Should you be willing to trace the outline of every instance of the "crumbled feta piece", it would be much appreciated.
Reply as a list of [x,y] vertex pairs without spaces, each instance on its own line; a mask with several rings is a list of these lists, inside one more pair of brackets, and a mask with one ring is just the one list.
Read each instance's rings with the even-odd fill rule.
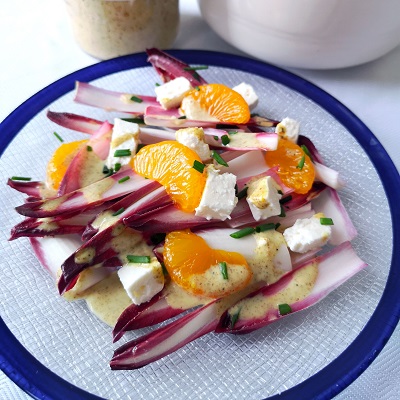
[[203,161],[208,160],[211,156],[209,145],[204,141],[205,136],[202,128],[192,127],[194,128],[184,128],[176,131],[175,135],[176,139],[179,143],[183,144],[196,152]]
[[237,203],[237,198],[235,194],[236,176],[230,173],[226,173],[220,174],[218,170],[211,164],[206,167],[207,178],[205,186],[199,206],[196,209],[196,216],[200,216],[206,218],[207,220],[214,219],[224,220],[231,217],[230,215]]
[[201,107],[201,105],[191,96],[186,96],[182,101],[180,110],[182,114],[186,116],[187,119],[194,120],[202,121],[219,122],[219,120],[208,113],[208,111]]
[[[129,122],[115,117],[114,121],[114,125],[111,140],[109,154],[107,159],[106,164],[108,168],[115,168],[115,166],[118,162],[121,166],[126,165],[130,162],[133,155],[135,155],[139,141],[139,125],[135,123]],[[115,157],[114,155],[116,150],[123,150],[126,149],[130,150],[131,156]]]
[[257,105],[258,101],[258,97],[253,87],[250,85],[244,82],[242,82],[242,83],[232,88],[233,90],[237,92],[244,98],[250,109],[252,109]]
[[294,143],[297,143],[298,138],[299,134],[300,126],[299,122],[293,119],[286,117],[276,126],[275,131],[280,137],[289,140]]
[[263,220],[271,216],[275,216],[281,214],[281,206],[279,201],[282,196],[278,191],[280,189],[279,186],[273,178],[269,176],[265,176],[252,182],[248,185],[247,198],[248,203],[253,216],[256,221]]
[[321,214],[315,214],[313,217],[304,219],[298,219],[292,227],[286,229],[283,234],[288,245],[288,246],[293,252],[304,253],[308,251],[318,249],[327,243],[331,235],[331,226],[321,224],[320,219],[324,215],[320,213]]
[[179,107],[185,94],[192,89],[192,87],[189,80],[183,77],[178,77],[166,83],[155,88],[157,100],[161,105],[164,109],[170,109]]
[[164,277],[161,265],[155,257],[151,257],[150,263],[128,263],[118,270],[118,276],[126,292],[136,306],[137,305],[149,301],[152,297],[163,289],[164,285]]

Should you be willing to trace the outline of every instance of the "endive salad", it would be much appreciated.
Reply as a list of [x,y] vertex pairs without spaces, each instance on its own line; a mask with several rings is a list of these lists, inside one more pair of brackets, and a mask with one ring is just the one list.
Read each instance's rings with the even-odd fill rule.
[[40,261],[54,277],[60,294],[69,300],[85,299],[93,312],[112,327],[113,340],[118,342],[127,332],[155,325],[153,330],[142,336],[130,332],[133,338],[115,350],[109,366],[113,369],[134,369],[160,359],[206,333],[248,333],[314,304],[366,266],[353,249],[350,243],[357,233],[337,193],[344,184],[338,172],[326,166],[311,140],[300,134],[301,127],[298,121],[284,115],[279,121],[252,113],[258,101],[256,90],[243,81],[232,87],[205,80],[199,73],[208,66],[191,66],[157,49],[148,49],[148,59],[164,83],[157,84],[153,95],[109,91],[84,82],[77,82],[74,102],[117,112],[121,115],[108,122],[66,112],[49,110],[46,116],[56,124],[82,133],[82,140],[67,143],[55,133],[61,144],[47,163],[47,177],[41,181],[35,181],[28,177],[11,177],[8,185],[28,196],[15,210],[26,218],[12,229],[10,240],[28,236]]

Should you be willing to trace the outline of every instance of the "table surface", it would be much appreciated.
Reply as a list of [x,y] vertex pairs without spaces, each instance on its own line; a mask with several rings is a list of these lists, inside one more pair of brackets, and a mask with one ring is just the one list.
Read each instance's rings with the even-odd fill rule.
[[[80,50],[74,41],[67,18],[63,0],[20,0],[4,2],[2,9],[3,18],[0,27],[0,49],[2,56],[0,71],[0,122],[19,105],[39,90],[71,72],[99,62]],[[290,71],[312,82],[334,96],[358,116],[372,131],[384,147],[399,171],[400,168],[400,46],[378,60],[360,66],[337,70],[304,70],[289,68]],[[354,382],[335,398],[337,399],[398,399],[400,388],[400,326],[398,326],[386,346],[366,371]],[[202,19],[196,0],[180,0],[181,21],[179,32],[173,48],[182,49],[200,49],[218,51],[247,56],[242,52],[236,49],[217,36]],[[30,398],[0,371],[0,398],[9,400]]]

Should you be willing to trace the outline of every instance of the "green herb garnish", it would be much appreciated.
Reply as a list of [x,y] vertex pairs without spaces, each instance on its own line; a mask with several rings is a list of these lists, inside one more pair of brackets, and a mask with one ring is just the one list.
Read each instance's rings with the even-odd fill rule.
[[16,180],[21,181],[31,181],[32,178],[28,177],[14,176],[13,177],[12,175],[11,180],[18,181]]
[[92,147],[88,145],[86,148],[88,152],[94,151],[93,150],[93,148]]
[[321,225],[334,225],[333,220],[331,218],[323,217],[319,219],[321,220],[320,221]]
[[284,204],[292,200],[292,195],[287,195],[289,196],[284,197],[279,200],[280,204]]
[[127,149],[119,149],[114,152],[114,157],[122,157],[131,156],[131,150]]
[[121,208],[112,214],[112,216],[117,216],[121,214],[125,209],[122,207]]
[[233,238],[238,239],[247,236],[256,232],[255,228],[249,227],[247,227],[235,232],[229,235]]
[[224,280],[228,280],[228,273],[227,266],[226,262],[220,262],[219,265],[222,276]]
[[203,70],[208,69],[208,66],[206,65],[202,65],[202,66],[186,67],[182,68],[186,71],[190,71]]
[[312,160],[312,157],[310,152],[306,145],[303,144],[300,146],[306,155]]
[[305,160],[305,154],[303,154],[301,158],[301,159],[296,167],[297,168],[300,170],[302,170],[304,166]]
[[275,229],[276,227],[277,226],[273,223],[267,223],[265,224],[257,225],[255,229],[257,233],[262,232],[269,230]]
[[229,167],[228,163],[215,151],[213,149],[212,153],[211,151],[212,157],[217,163],[226,167]]
[[197,160],[195,160],[193,164],[193,168],[198,171],[198,172],[203,173],[205,166],[205,165]]
[[56,132],[54,131],[53,133],[56,138],[61,142],[65,142],[64,141],[60,135]]
[[130,176],[126,176],[118,180],[119,185],[120,184],[125,182],[129,180],[130,178]]
[[150,263],[150,256],[145,256],[131,255],[127,255],[127,258],[128,262],[135,263]]
[[143,124],[144,122],[143,118],[120,118],[123,120],[127,122],[135,123],[139,124]]
[[225,146],[229,144],[230,143],[230,139],[228,135],[223,135],[221,138],[222,144]]
[[114,167],[116,173],[117,172],[121,169],[121,164],[120,163],[116,163]]
[[133,96],[129,99],[134,102],[140,103],[144,102],[142,101],[144,100],[136,96]]
[[285,217],[286,215],[285,211],[281,203],[281,214],[280,212],[279,217]]
[[249,187],[245,187],[239,192],[238,192],[237,196],[238,200],[239,200],[247,196],[248,188]]
[[177,118],[180,120],[187,119],[187,116],[183,115]]
[[289,304],[283,303],[285,304],[280,304],[278,305],[278,309],[279,313],[281,316],[286,315],[292,312],[292,310]]
[[232,315],[231,316],[231,329],[232,331],[239,318],[240,313],[241,311],[241,307],[240,307],[237,312]]

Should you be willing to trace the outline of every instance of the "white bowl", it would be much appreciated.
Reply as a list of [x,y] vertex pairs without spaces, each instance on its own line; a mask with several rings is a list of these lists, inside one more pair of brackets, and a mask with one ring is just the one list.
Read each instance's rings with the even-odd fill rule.
[[400,0],[216,0],[198,0],[202,16],[216,33],[229,43],[248,54],[268,62],[291,67],[326,69],[353,66],[373,60],[385,54],[400,44]]

